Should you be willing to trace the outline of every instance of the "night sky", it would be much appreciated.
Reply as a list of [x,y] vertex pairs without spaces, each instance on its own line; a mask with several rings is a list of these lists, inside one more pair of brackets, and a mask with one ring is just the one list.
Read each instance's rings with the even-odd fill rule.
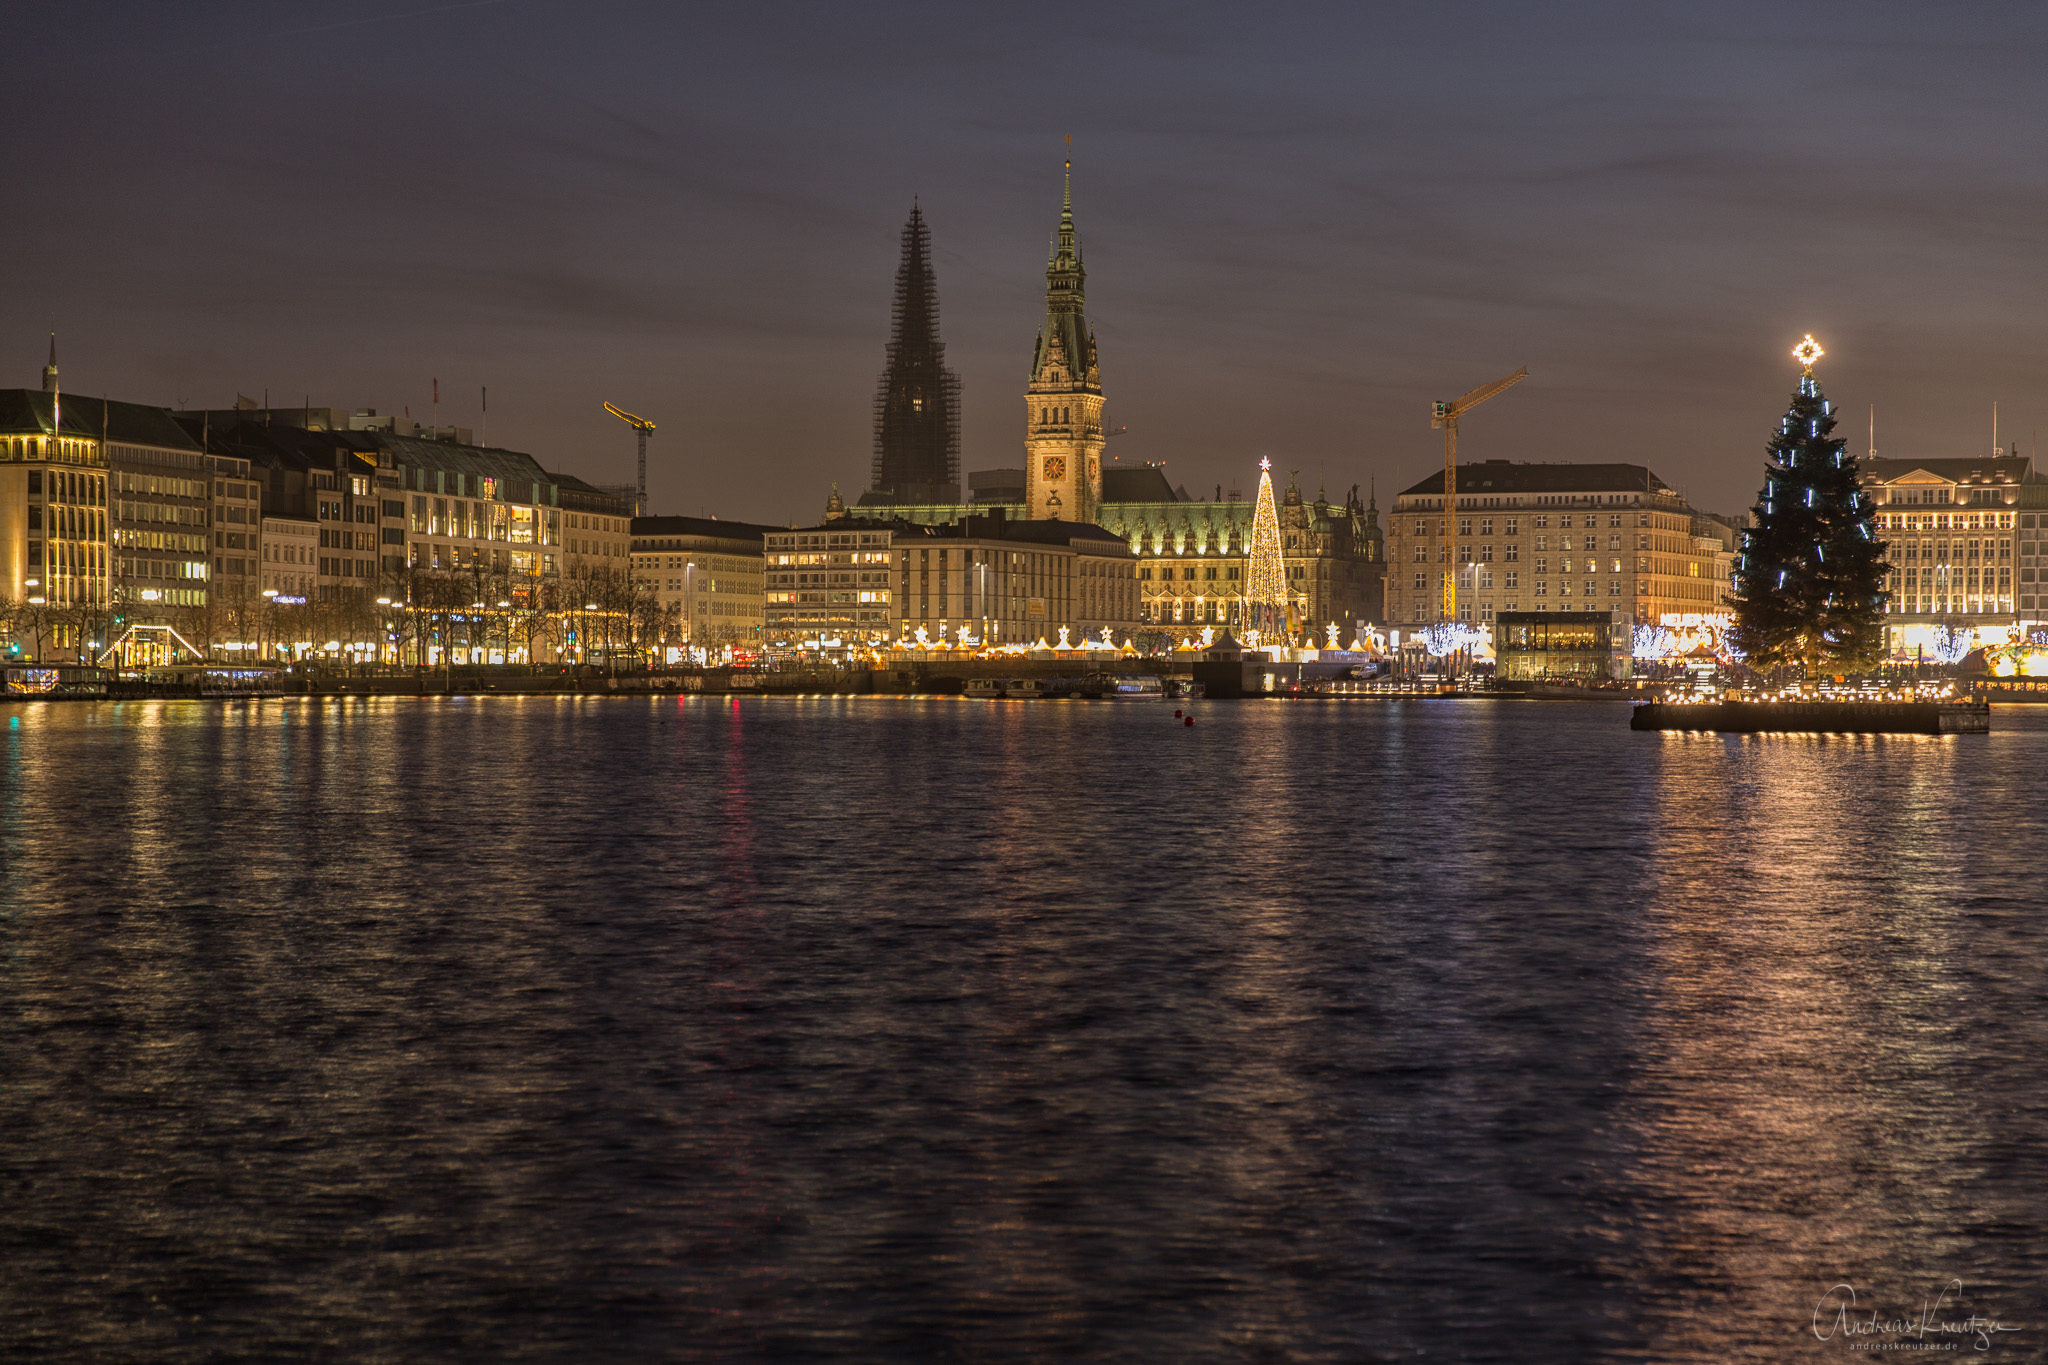
[[477,425],[477,389],[490,386],[490,438],[595,481],[630,478],[633,434],[600,408],[607,399],[657,420],[649,480],[656,511],[815,521],[831,484],[865,487],[900,227],[917,194],[932,230],[950,361],[964,378],[964,469],[1021,463],[1022,398],[1069,133],[1090,300],[1118,457],[1161,460],[1193,492],[1254,485],[1259,455],[1332,493],[1376,479],[1382,500],[1441,461],[1427,406],[1527,364],[1533,378],[1465,421],[1468,458],[1641,460],[1713,511],[1746,507],[1759,481],[1761,447],[1797,373],[1787,350],[1810,330],[1830,351],[1819,370],[1858,451],[1874,401],[1882,454],[1949,457],[1989,452],[1992,402],[2024,454],[2046,426],[2044,9],[2018,5],[1434,5],[1372,13],[1359,7],[708,5],[381,2],[361,5],[15,5],[0,107],[10,285],[0,320],[11,383],[35,385],[54,321],[66,389],[151,403],[226,406],[241,394],[430,416],[430,379],[440,378],[442,421]]

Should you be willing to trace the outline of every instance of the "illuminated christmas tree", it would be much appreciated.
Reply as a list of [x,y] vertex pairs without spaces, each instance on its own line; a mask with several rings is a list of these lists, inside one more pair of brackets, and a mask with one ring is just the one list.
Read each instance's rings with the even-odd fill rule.
[[1791,404],[1767,449],[1766,479],[1736,563],[1729,603],[1736,617],[1728,638],[1756,666],[1801,662],[1809,668],[1861,668],[1877,662],[1884,648],[1884,547],[1874,533],[1875,508],[1860,488],[1857,462],[1833,432],[1836,422],[1811,367],[1823,352],[1810,336],[1793,352],[1804,368]]
[[1288,587],[1270,475],[1270,460],[1262,459],[1243,599],[1245,629],[1258,631],[1262,642],[1282,639],[1287,627]]

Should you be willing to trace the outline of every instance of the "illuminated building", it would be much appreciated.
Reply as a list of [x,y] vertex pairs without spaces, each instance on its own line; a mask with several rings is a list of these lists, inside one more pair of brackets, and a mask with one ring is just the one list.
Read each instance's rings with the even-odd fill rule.
[[213,592],[222,600],[241,603],[261,593],[261,487],[253,478],[248,459],[208,452],[207,460],[213,475]]
[[1888,643],[1894,652],[1925,651],[1941,628],[1964,631],[1978,643],[2003,642],[2015,626],[2048,618],[2047,558],[2039,552],[2041,508],[2048,508],[2048,481],[2032,470],[2030,457],[1995,455],[1982,458],[1917,460],[1868,457],[1861,461],[1862,486],[1877,508],[1877,533],[1884,542],[1889,566]]
[[765,623],[764,536],[783,529],[711,518],[664,516],[634,518],[631,523],[631,555],[634,586],[653,595],[660,607],[686,623],[685,641],[700,648],[759,643]]
[[[216,603],[211,596],[213,496],[211,462],[193,441],[174,448],[167,436],[155,444],[111,442],[109,508],[112,545],[112,588],[122,627],[169,626],[200,649],[209,646]],[[140,649],[122,646],[124,664],[166,662],[167,655],[145,639]],[[158,410],[167,426],[177,426]]]
[[[246,469],[260,496],[259,514],[308,519],[317,524],[318,540],[307,597],[314,601],[365,604],[385,591],[379,581],[404,569],[403,504],[390,495],[397,476],[387,475],[380,491],[376,439],[367,434],[296,425],[284,419],[306,411],[264,413],[260,410],[181,412],[178,420],[188,435],[205,441],[211,464],[231,461]],[[259,565],[283,563],[258,543],[253,556]],[[216,554],[226,555],[227,527],[218,528]],[[325,410],[313,410],[318,421]]]
[[1604,679],[1614,675],[1618,648],[1609,611],[1546,612],[1498,611],[1491,625],[1497,677],[1505,681],[1529,681],[1549,678]]
[[[1124,539],[1137,561],[1139,626],[1186,641],[1197,640],[1205,627],[1237,627],[1255,504],[1219,488],[1213,500],[1192,500],[1169,484],[1160,465],[1110,466],[1102,472],[1102,498],[1094,523]],[[1322,496],[1308,503],[1292,480],[1276,511],[1290,600],[1298,628],[1321,637],[1329,624],[1338,625],[1347,642],[1355,630],[1382,619],[1385,565],[1377,507],[1361,501],[1355,486],[1340,505]],[[1014,523],[1023,519],[1024,503],[890,506],[888,514],[914,525],[948,525],[971,515],[1001,511]]]
[[259,594],[268,591],[279,597],[307,601],[316,600],[318,592],[318,523],[312,519],[279,512],[263,514],[261,533],[262,557]]
[[1404,490],[1396,500],[1387,538],[1387,619],[1394,629],[1433,621],[1442,611],[1445,572],[1457,573],[1459,619],[1484,627],[1502,612],[1604,612],[1618,641],[1633,623],[1657,623],[1665,614],[1717,612],[1726,594],[1734,528],[1730,520],[1704,517],[1645,466],[1626,464],[1536,464],[1491,460],[1458,466],[1455,526],[1445,527],[1442,471]]
[[547,477],[555,484],[557,503],[563,515],[563,562],[571,577],[594,572],[631,573],[633,534],[629,500],[622,500],[613,492],[566,474],[552,473]]
[[153,451],[161,441],[174,450],[190,446],[160,409],[65,396],[57,392],[54,341],[43,390],[0,390],[0,590],[23,608],[12,632],[22,654],[79,658],[104,634],[111,602],[110,491],[109,451],[118,447]]
[[1063,628],[1070,642],[1099,637],[1106,628],[1120,641],[1139,624],[1137,558],[1121,536],[1092,524],[1062,521],[1013,521],[998,510],[943,526],[902,526],[893,537],[900,641],[912,639],[921,628],[929,641],[958,641],[962,632],[983,643],[1056,643]]
[[368,408],[345,414],[327,408],[263,409],[245,406],[232,410],[194,410],[177,414],[189,434],[206,433],[211,451],[247,459],[263,487],[263,509],[315,519],[320,531],[315,597],[365,605],[378,596],[408,597],[417,574],[467,575],[473,594],[488,577],[523,604],[537,580],[555,578],[563,569],[565,526],[554,476],[524,452],[471,444],[472,431],[454,426],[432,428]]
[[764,634],[768,643],[793,647],[835,647],[886,642],[892,634],[894,615],[892,608],[892,543],[900,523],[844,515],[835,491],[825,523],[807,528],[771,528],[764,533]]
[[408,513],[405,529],[406,565],[411,568],[505,576],[515,594],[524,594],[529,583],[558,576],[562,569],[564,529],[553,479],[532,456],[515,451],[379,434],[377,440],[380,481],[391,476]]

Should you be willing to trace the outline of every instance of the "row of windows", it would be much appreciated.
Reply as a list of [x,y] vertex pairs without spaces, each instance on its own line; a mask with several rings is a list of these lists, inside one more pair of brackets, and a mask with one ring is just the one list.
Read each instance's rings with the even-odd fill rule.
[[[1920,531],[2009,529],[2013,527],[2015,513],[1976,513],[1971,514],[1879,515],[1875,520],[1880,529]],[[2033,526],[2036,518],[2032,515],[2022,515],[2021,520],[2023,526]]]
[[1994,558],[2007,561],[2012,558],[2010,539],[1992,540],[1964,540],[1933,542],[1903,542],[1894,547],[1900,552],[1897,557],[1898,562],[1913,562],[1919,560],[1937,560],[1943,562],[1987,560]]
[[[50,470],[49,475],[49,501],[91,505],[105,505],[107,489],[107,476],[64,470]],[[28,471],[27,492],[33,496],[40,496],[44,490],[43,470]]]
[[[1888,577],[1905,591],[1913,591],[1919,588],[1942,589],[1951,583],[1973,590],[1979,585],[1981,572],[1983,585],[1989,588],[1994,570],[1987,568],[1948,569],[1944,568],[1903,569]],[[1995,570],[1999,585],[2009,586],[2012,580],[2012,571],[2008,567]],[[2022,570],[2022,581],[2033,582],[2036,569]]]
[[[1204,581],[1237,581],[1240,577],[1240,568],[1235,565],[1218,566],[1207,565],[1199,567],[1199,577]],[[1195,581],[1198,577],[1198,567],[1193,565],[1180,566],[1177,574],[1174,565],[1160,565],[1157,571],[1158,579],[1165,580]],[[1149,565],[1143,565],[1138,568],[1136,576],[1140,581],[1151,581],[1154,577],[1154,567]]]
[[772,549],[821,548],[868,546],[889,547],[891,533],[811,533],[788,535],[771,534],[765,537],[765,546]]
[[1945,487],[1915,488],[1892,487],[1888,489],[1887,501],[1892,504],[1919,505],[1945,505],[1959,502],[1967,504],[2002,504],[2008,501],[2009,488],[2000,487],[1961,488]]

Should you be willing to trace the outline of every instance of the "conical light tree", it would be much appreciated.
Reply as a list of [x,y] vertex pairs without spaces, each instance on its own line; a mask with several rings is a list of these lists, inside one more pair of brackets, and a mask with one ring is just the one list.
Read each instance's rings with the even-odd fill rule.
[[1809,335],[1794,352],[1804,368],[1790,406],[1766,451],[1766,479],[1736,563],[1729,603],[1736,617],[1728,639],[1755,666],[1801,663],[1811,669],[1867,667],[1881,658],[1884,650],[1884,545],[1876,538],[1874,506],[1860,488],[1857,461],[1832,434],[1836,420],[1811,368],[1823,351]]
[[1288,586],[1270,474],[1270,459],[1262,459],[1243,598],[1245,606],[1244,628],[1259,631],[1262,640],[1271,641],[1283,637],[1287,623]]

